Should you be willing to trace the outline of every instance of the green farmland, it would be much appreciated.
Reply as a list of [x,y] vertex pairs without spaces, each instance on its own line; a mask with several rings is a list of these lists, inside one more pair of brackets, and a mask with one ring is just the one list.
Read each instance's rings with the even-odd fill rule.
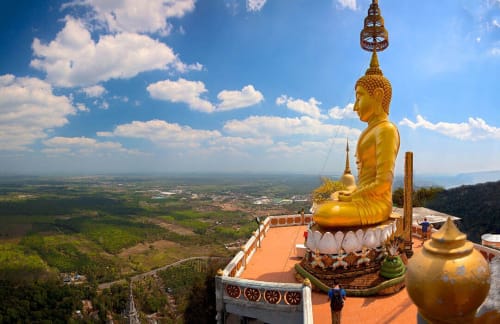
[[264,214],[294,212],[308,206],[303,203],[278,206],[261,206],[257,209],[252,203],[252,199],[268,194],[275,198],[286,198],[296,190],[296,180],[287,179],[281,182],[274,178],[251,178],[244,181],[238,177],[211,178],[207,177],[192,178],[109,177],[45,178],[34,177],[30,178],[5,178],[0,180],[0,257],[3,261],[0,265],[0,274],[28,278],[27,272],[33,271],[35,277],[65,273],[83,273],[89,281],[97,283],[123,278],[173,262],[186,257],[207,255],[230,256],[230,252],[224,248],[224,244],[248,238],[257,227],[253,219],[258,213]]
[[[82,177],[66,178],[18,177],[0,178],[0,295],[4,301],[0,307],[0,322],[38,322],[49,319],[55,322],[75,322],[74,311],[81,309],[82,301],[87,300],[97,312],[95,316],[86,315],[83,322],[105,322],[107,314],[119,321],[128,299],[128,280],[134,280],[133,288],[137,306],[142,315],[156,313],[167,323],[193,322],[199,316],[213,318],[213,302],[206,298],[213,295],[213,276],[234,254],[224,244],[245,241],[256,229],[255,217],[275,214],[294,213],[303,208],[309,208],[306,201],[291,203],[289,197],[297,192],[298,179],[288,179],[249,177],[200,177]],[[217,257],[202,267],[187,263],[158,272],[158,276],[133,279],[136,275],[192,257]],[[255,205],[254,201],[267,196],[268,205]],[[307,180],[300,188],[307,192],[312,188]],[[116,282],[107,288],[97,289],[98,284]],[[282,200],[286,200],[287,204],[276,204]]]

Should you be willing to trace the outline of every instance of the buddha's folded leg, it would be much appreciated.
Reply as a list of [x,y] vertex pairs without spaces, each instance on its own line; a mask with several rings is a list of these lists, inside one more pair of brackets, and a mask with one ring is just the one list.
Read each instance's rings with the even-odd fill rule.
[[383,199],[365,199],[363,200],[357,200],[349,202],[332,201],[328,201],[318,205],[313,215],[313,219],[319,226],[327,228],[340,227],[359,226],[377,224],[382,222],[388,219],[392,210],[392,206],[390,202]]
[[313,215],[313,221],[322,227],[344,227],[360,225],[362,224],[357,206],[352,202],[327,201],[317,206],[317,208]]
[[360,214],[360,218],[362,222],[362,225],[368,225],[377,224],[386,221],[390,217],[392,210],[392,205],[391,201],[379,197],[376,199],[366,199],[358,203],[358,209]]

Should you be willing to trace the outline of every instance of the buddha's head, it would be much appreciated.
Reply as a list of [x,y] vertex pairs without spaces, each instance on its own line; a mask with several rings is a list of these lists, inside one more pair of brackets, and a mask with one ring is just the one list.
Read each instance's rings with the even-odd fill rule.
[[376,89],[381,89],[383,92],[382,100],[381,104],[383,109],[386,114],[389,114],[389,107],[392,96],[392,88],[391,84],[388,79],[384,77],[382,72],[379,66],[377,55],[374,51],[371,59],[370,66],[367,70],[364,76],[358,79],[355,86],[355,90],[359,86],[363,87],[367,91],[370,96],[374,95]]

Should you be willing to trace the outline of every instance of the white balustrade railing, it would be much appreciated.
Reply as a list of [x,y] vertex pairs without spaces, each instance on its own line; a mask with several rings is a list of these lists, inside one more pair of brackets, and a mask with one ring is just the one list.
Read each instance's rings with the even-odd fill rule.
[[[244,315],[245,310],[259,311],[262,317],[270,316],[278,310],[283,312],[280,316],[290,316],[291,322],[299,318],[298,323],[313,324],[311,293],[311,287],[304,285],[254,281],[239,278],[246,268],[257,249],[261,247],[267,233],[271,227],[304,225],[312,220],[312,215],[292,215],[270,216],[260,223],[258,228],[235,256],[227,265],[220,275],[216,277],[217,283],[217,303],[218,313],[225,309],[233,307],[240,315]],[[223,314],[218,314],[218,322],[222,318]],[[265,309],[273,311],[266,313]]]

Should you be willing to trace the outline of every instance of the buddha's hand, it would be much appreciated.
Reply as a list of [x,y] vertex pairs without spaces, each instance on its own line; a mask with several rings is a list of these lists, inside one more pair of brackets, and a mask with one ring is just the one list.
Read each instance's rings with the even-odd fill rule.
[[330,198],[332,198],[330,199],[334,201],[338,201],[340,200],[339,195],[345,194],[349,194],[349,191],[345,190],[340,190],[342,191],[335,191],[335,192],[331,194]]
[[351,192],[345,191],[340,191],[338,195],[338,200],[344,202],[348,202],[352,201],[352,197]]

